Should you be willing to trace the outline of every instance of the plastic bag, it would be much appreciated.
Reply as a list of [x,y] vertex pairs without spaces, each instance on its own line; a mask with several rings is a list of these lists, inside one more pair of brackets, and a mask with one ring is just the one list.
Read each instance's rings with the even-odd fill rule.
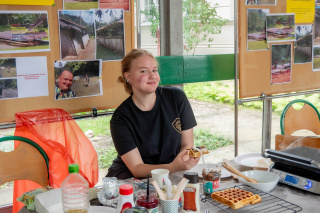
[[[28,111],[29,112],[16,113],[16,125],[15,136],[21,136],[32,140],[42,147],[48,156],[49,160],[49,182],[51,187],[55,188],[59,188],[64,179],[68,176],[68,165],[71,163],[78,163],[80,168],[79,173],[89,182],[89,187],[93,187],[98,181],[99,172],[97,154],[90,140],[85,135],[77,124],[68,113],[61,109],[42,109],[44,110]],[[24,180],[19,180],[14,182],[13,208],[13,212],[18,212],[24,205],[15,200],[26,192],[41,186],[32,181]]]
[[22,194],[17,200],[25,204],[28,210],[35,210],[35,205],[34,200],[36,195],[41,193],[46,192],[52,189],[54,189],[53,188],[49,186],[44,186],[46,187],[37,188],[35,189]]

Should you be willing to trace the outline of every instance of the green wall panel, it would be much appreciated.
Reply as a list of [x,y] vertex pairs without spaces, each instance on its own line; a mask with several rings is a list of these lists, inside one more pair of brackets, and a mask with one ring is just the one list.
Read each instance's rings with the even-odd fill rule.
[[225,54],[221,55],[215,55],[177,56],[161,56],[156,58],[159,64],[159,71],[162,85],[171,84],[192,83],[196,82],[213,81],[229,80],[234,79],[234,72],[235,68],[234,59],[234,54]]

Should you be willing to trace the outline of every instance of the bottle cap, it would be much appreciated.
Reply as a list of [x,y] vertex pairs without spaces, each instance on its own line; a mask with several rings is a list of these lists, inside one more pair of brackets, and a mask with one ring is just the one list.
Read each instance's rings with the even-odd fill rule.
[[128,184],[124,184],[120,185],[119,189],[119,193],[122,195],[128,195],[133,194],[133,189],[132,185]]
[[69,170],[69,173],[78,173],[79,171],[79,165],[75,163],[73,164],[69,164],[69,168],[68,166]]
[[193,184],[198,183],[199,183],[198,173],[196,172],[184,172],[184,176],[183,174],[184,178],[185,178],[189,180],[189,183]]

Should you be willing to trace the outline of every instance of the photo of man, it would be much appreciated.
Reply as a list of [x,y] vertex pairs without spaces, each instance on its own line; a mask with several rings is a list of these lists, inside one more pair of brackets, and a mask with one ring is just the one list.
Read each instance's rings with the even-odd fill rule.
[[101,67],[101,60],[75,60],[71,61],[56,61],[54,70],[55,80],[55,100],[63,100],[73,98],[78,98],[85,97],[102,95]]
[[59,74],[58,79],[58,81],[56,85],[55,92],[56,96],[56,100],[65,98],[69,98],[76,97],[76,95],[71,89],[71,88],[73,81],[73,73],[69,70],[65,69]]

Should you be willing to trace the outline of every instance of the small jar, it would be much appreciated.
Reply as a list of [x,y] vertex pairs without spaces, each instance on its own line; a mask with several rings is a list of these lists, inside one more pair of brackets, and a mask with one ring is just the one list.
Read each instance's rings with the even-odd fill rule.
[[155,190],[150,190],[149,192],[149,196],[147,200],[147,190],[139,190],[137,193],[136,207],[137,206],[143,207],[149,210],[147,211],[150,213],[158,213],[159,198],[158,200],[157,195],[157,194]]
[[135,206],[133,199],[133,189],[132,185],[128,184],[122,184],[119,188],[119,190],[120,198],[115,212],[118,213],[122,213],[123,210],[128,208],[135,207]]
[[202,170],[203,182],[203,190],[204,194],[210,194],[210,195],[215,191],[219,190],[220,185],[221,169],[221,168],[217,166],[213,169],[204,169]]

